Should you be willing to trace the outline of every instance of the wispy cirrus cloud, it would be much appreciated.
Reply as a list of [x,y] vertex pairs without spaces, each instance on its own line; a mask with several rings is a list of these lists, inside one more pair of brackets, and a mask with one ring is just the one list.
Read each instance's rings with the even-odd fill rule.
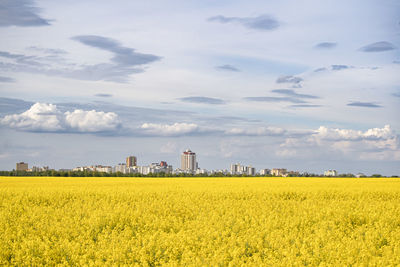
[[260,96],[262,97],[245,97],[244,99],[248,101],[259,102],[273,102],[277,103],[280,102],[299,103],[307,103],[307,102],[302,100],[290,97],[264,97]]
[[359,50],[363,52],[383,52],[392,50],[396,49],[396,46],[389,42],[385,41],[379,41],[381,42],[377,42],[369,44],[360,48]]
[[113,53],[111,60],[113,62],[119,66],[132,67],[144,65],[161,59],[161,57],[155,55],[149,54],[145,54],[136,52],[135,49],[123,46],[117,41],[113,39],[101,36],[93,35],[81,35],[70,38],[88,46],[94,47],[100,49]]
[[218,105],[219,104],[225,104],[225,101],[221,99],[217,98],[206,97],[200,96],[194,96],[192,97],[188,97],[178,98],[178,100],[185,102],[193,103],[208,104]]
[[27,48],[29,50],[39,52],[46,54],[61,55],[68,54],[68,52],[62,49],[57,49],[47,48],[36,46],[31,46]]
[[346,105],[349,106],[360,107],[371,108],[381,108],[382,106],[376,103],[372,102],[362,102],[354,101],[356,102],[351,102]]
[[114,96],[112,94],[100,93],[94,95],[97,97],[99,97],[108,98]]
[[331,70],[336,71],[341,70],[348,69],[351,67],[347,65],[331,65]]
[[297,84],[303,81],[303,78],[299,77],[297,77],[290,75],[285,75],[287,76],[282,76],[277,79],[276,82],[277,83],[290,83]]
[[273,93],[283,95],[278,97],[274,96],[270,96],[252,97],[245,97],[244,99],[248,101],[265,102],[285,102],[295,104],[304,104],[309,103],[305,100],[316,99],[320,98],[319,97],[314,95],[304,94],[297,93],[297,92],[291,89],[277,89],[270,91],[273,92]]
[[144,72],[143,66],[152,63],[161,59],[161,57],[155,55],[139,53],[132,48],[122,46],[119,42],[113,39],[99,36],[88,35],[76,36],[71,39],[78,41],[83,44],[110,52],[113,54],[111,62],[107,62],[90,65],[80,65],[68,63],[62,56],[65,51],[55,49],[31,47],[27,50],[50,54],[52,55],[28,55],[12,53],[5,51],[0,51],[0,56],[9,60],[6,62],[0,62],[0,70],[16,72],[23,72],[48,75],[49,76],[59,76],[78,80],[101,81],[110,81],[123,83],[127,82],[132,74]]
[[314,48],[319,49],[332,49],[336,47],[337,45],[337,43],[333,42],[321,42],[314,46]]
[[236,72],[240,72],[240,70],[234,66],[233,65],[225,64],[226,65],[221,65],[216,67],[216,69],[220,70],[229,71]]
[[0,82],[8,83],[12,83],[16,81],[15,79],[8,77],[0,76]]
[[269,15],[266,14],[255,17],[227,17],[222,15],[214,16],[209,18],[208,21],[213,22],[218,22],[223,24],[230,23],[235,23],[247,28],[252,29],[264,31],[268,31],[273,30],[279,27],[280,25],[279,21]]
[[289,108],[295,108],[293,109],[300,108],[313,108],[322,107],[322,105],[308,104],[298,104],[294,105],[290,105]]
[[39,14],[40,10],[39,8],[35,6],[35,2],[31,0],[0,0],[0,27],[14,26],[25,27],[47,26],[50,25],[50,20],[42,18]]
[[294,98],[298,98],[313,99],[318,99],[319,97],[314,95],[304,94],[300,94],[291,89],[275,89],[271,91],[271,92],[285,95],[290,96]]

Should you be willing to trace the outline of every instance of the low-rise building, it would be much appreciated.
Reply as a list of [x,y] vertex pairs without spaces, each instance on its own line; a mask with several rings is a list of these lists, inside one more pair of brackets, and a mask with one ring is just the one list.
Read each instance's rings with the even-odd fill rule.
[[270,175],[271,174],[271,170],[269,169],[261,169],[260,171],[260,175]]
[[328,170],[324,172],[324,176],[328,176],[333,177],[338,175],[338,174],[336,170]]
[[36,166],[33,166],[33,167],[27,170],[27,171],[32,172],[37,172],[48,171],[49,169],[49,167],[47,166],[40,167]]
[[126,167],[128,166],[124,163],[119,163],[118,165],[114,166],[113,171],[114,173],[118,173],[119,172],[124,174],[129,173],[129,167]]
[[287,169],[283,168],[273,168],[271,171],[271,175],[276,176],[286,176],[287,174]]

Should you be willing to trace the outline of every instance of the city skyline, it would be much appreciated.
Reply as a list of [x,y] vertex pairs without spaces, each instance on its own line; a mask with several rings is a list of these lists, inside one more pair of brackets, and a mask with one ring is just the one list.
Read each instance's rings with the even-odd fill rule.
[[[83,171],[108,173],[137,174],[148,175],[162,173],[176,175],[182,174],[199,175],[212,175],[217,174],[224,175],[254,176],[258,175],[263,176],[289,176],[293,177],[298,176],[308,176],[312,175],[338,177],[369,177],[361,169],[357,173],[339,172],[335,169],[330,169],[317,172],[290,170],[281,166],[278,168],[264,165],[262,168],[258,169],[252,166],[236,162],[230,164],[229,169],[222,166],[217,169],[212,169],[200,168],[196,157],[196,153],[192,151],[188,148],[180,153],[180,166],[174,169],[172,165],[163,160],[157,162],[153,161],[148,164],[137,164],[137,157],[132,155],[125,158],[125,163],[119,163],[115,165],[105,164],[107,165],[96,164],[84,165],[72,168],[61,168],[57,171],[68,172],[85,172]],[[30,169],[27,162],[16,162],[16,168],[12,171],[37,172],[42,172],[56,170],[47,166],[32,166]],[[375,172],[369,175],[373,177],[400,177],[396,174],[382,174]],[[11,170],[0,170],[1,171],[9,172]]]
[[2,39],[0,46],[0,170],[12,169],[16,162],[22,161],[59,168],[94,164],[119,164],[114,160],[134,153],[141,162],[166,161],[174,166],[180,166],[179,153],[189,147],[195,152],[202,168],[215,169],[238,162],[260,169],[270,166],[319,173],[326,170],[336,169],[344,173],[365,173],[400,174],[400,119],[400,76],[400,22],[398,1],[301,1],[266,2],[262,1],[151,1],[120,1],[117,5],[105,0],[96,1],[96,5],[75,0],[68,2],[17,0],[1,2],[0,32]]

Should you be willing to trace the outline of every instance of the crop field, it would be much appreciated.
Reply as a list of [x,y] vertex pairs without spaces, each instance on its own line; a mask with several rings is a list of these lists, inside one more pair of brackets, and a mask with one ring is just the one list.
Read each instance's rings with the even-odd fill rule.
[[185,266],[238,266],[245,264],[252,266],[317,266],[400,266],[400,179],[300,178],[68,178],[42,177],[0,177],[0,265],[123,265],[154,266],[160,265]]

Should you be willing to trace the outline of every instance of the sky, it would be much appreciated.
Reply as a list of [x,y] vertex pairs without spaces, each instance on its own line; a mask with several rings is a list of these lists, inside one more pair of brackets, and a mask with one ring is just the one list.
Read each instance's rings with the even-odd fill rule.
[[325,170],[334,169],[341,173],[400,175],[400,2],[396,0],[306,1],[210,1],[104,1],[0,0],[0,170],[13,170],[16,162],[28,162],[30,166],[49,166],[56,169],[98,164],[114,166],[130,155],[136,155],[140,166],[164,160],[178,169],[181,152],[189,148],[196,153],[200,169],[229,169],[230,163],[240,163],[258,168],[285,168],[302,172],[321,173]]

